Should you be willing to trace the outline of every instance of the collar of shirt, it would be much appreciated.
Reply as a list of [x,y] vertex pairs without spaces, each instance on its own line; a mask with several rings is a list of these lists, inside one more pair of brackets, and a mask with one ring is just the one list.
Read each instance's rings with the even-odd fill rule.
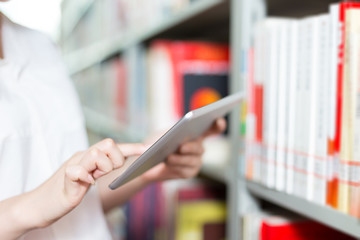
[[[4,59],[0,59],[0,68],[4,69],[5,67],[7,73],[11,72],[11,75],[18,76],[29,60],[29,56],[26,52],[22,50],[23,42],[20,41],[21,37],[18,32],[18,26],[0,12],[0,16],[2,19],[1,23],[2,23],[2,40],[3,47]],[[14,79],[19,79],[15,77]]]

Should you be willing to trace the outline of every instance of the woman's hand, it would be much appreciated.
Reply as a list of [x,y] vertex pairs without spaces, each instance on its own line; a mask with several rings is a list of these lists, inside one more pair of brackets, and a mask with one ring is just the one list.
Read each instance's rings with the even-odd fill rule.
[[41,222],[40,226],[45,226],[49,225],[69,212],[79,204],[91,185],[94,184],[97,179],[113,170],[121,167],[124,163],[127,157],[141,154],[144,150],[137,144],[126,144],[118,145],[111,139],[106,139],[92,146],[86,151],[77,153],[73,156],[47,181],[35,190],[33,194],[37,195],[39,199],[45,199],[43,207],[41,211],[42,216],[40,216]]
[[196,140],[190,141],[185,143],[181,145],[176,153],[169,155],[165,163],[162,163],[158,165],[146,172],[141,176],[144,180],[146,182],[162,181],[166,180],[182,178],[190,178],[196,176],[200,170],[202,163],[202,154],[204,153],[203,142],[204,138],[210,135],[218,134],[224,131],[226,127],[226,123],[225,119],[221,118],[215,122],[209,130]]

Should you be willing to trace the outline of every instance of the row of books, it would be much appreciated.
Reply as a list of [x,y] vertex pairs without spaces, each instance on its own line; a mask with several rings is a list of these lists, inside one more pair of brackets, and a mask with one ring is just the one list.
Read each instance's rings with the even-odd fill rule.
[[280,239],[303,240],[353,240],[353,238],[326,226],[314,221],[306,219],[297,215],[296,215],[276,209],[270,210],[272,211],[266,210],[261,212],[245,214],[242,219],[242,240],[271,240]]
[[[127,39],[129,36],[138,35],[150,28],[159,25],[179,12],[189,7],[195,0],[160,0],[153,1],[141,0],[104,0],[100,1],[95,1],[79,22],[71,33],[71,37],[65,36],[64,37],[62,45],[65,52],[66,53],[76,50],[80,46],[87,46],[91,44],[102,40],[111,39],[115,36],[120,39],[123,38]],[[66,24],[66,20],[64,20],[64,24]],[[196,0],[197,1],[205,1],[203,0]]]
[[275,189],[299,196],[323,205],[329,205],[353,216],[360,218],[360,152],[358,146],[360,139],[359,89],[360,27],[360,4],[355,2],[345,2],[330,5],[328,13],[298,19],[282,18],[268,18],[257,24],[254,34],[254,46],[249,52],[248,100],[246,122],[246,140],[247,178]]
[[226,206],[225,197],[225,187],[221,185],[215,185],[199,179],[194,179],[190,180],[179,180],[163,183],[157,183],[148,187],[144,190],[136,195],[125,207],[126,217],[126,239],[137,240],[165,240],[169,239],[180,240],[218,240],[225,239]]
[[156,40],[147,49],[140,45],[130,48],[117,57],[111,59],[94,67],[73,76],[75,84],[78,90],[82,104],[118,122],[137,133],[141,132],[144,138],[155,132],[167,130],[188,111],[205,105],[226,96],[228,92],[229,49],[226,44],[203,42]]

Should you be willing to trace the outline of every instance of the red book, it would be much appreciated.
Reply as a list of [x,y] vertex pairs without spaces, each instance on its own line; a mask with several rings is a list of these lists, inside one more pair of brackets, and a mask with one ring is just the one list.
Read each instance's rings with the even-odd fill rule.
[[[181,117],[185,112],[209,103],[218,99],[216,97],[220,98],[225,96],[228,94],[227,83],[227,79],[229,68],[229,48],[227,44],[223,44],[195,41],[177,41],[157,40],[151,44],[151,49],[161,48],[166,49],[170,57],[172,74],[173,88],[171,91],[174,99],[173,99],[178,117]],[[225,91],[217,89],[219,80],[211,77],[212,76],[219,76],[221,75],[226,76],[224,82],[226,82]],[[200,77],[206,75],[207,77],[206,82]],[[190,101],[193,96],[194,98],[193,102]],[[197,85],[193,86],[194,81]],[[206,89],[201,87],[209,87]]]
[[127,122],[128,109],[127,111],[127,101],[128,95],[127,90],[128,92],[127,83],[127,73],[125,64],[123,60],[121,59],[116,59],[114,62],[114,66],[116,73],[116,85],[117,90],[116,99],[116,118],[123,123]]
[[261,224],[260,231],[260,240],[289,240],[287,239],[296,240],[353,240],[353,238],[326,226],[310,220],[289,220],[285,218],[281,217],[273,216],[264,219]]

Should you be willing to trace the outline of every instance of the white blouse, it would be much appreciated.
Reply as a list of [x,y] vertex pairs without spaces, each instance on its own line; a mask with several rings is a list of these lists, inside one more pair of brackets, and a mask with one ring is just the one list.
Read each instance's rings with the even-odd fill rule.
[[[77,151],[86,149],[88,145],[83,117],[77,95],[61,61],[60,55],[54,44],[44,35],[16,24],[0,14],[3,20],[3,39],[4,59],[0,61],[0,201],[31,190],[37,187],[52,175],[61,165],[65,161]],[[92,188],[78,207],[69,214],[47,228],[34,230],[24,235],[21,239],[64,239],[68,240],[91,239],[111,239],[96,188]]]

